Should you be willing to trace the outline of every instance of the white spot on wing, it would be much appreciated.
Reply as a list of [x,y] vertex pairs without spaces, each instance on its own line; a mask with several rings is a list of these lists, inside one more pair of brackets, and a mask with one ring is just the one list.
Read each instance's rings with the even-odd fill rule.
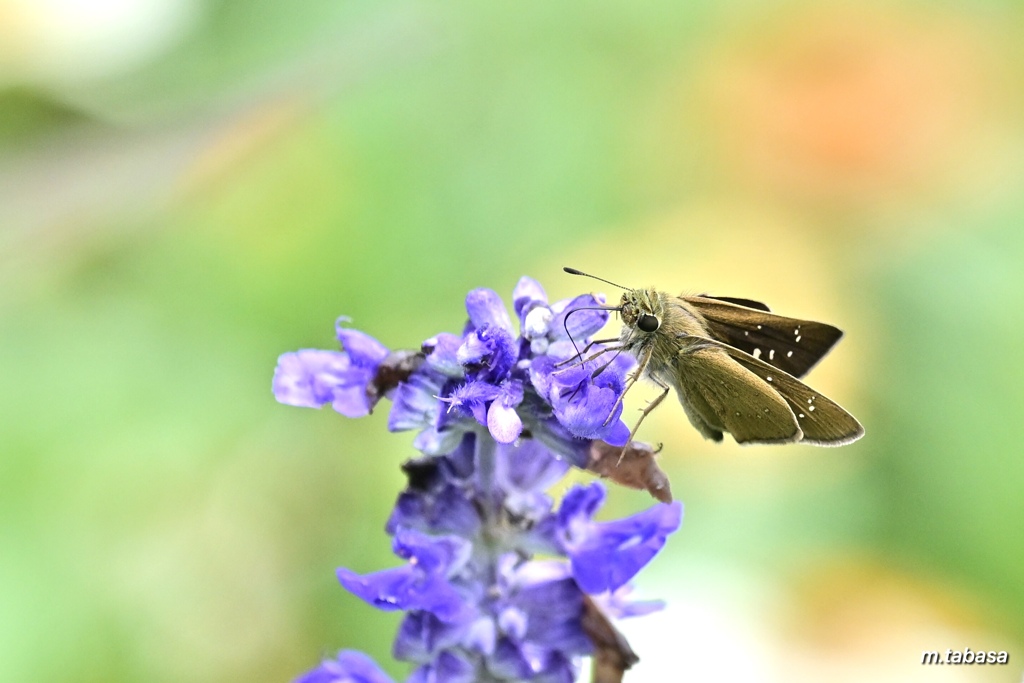
[[798,417],[801,418],[805,418],[805,414],[801,413],[799,413]]
[[795,339],[795,342],[800,342],[801,338],[800,334],[799,336],[798,334]]
[[758,324],[757,327],[758,330],[761,330],[762,329],[762,325]]
[[774,360],[775,349],[771,349],[769,352],[769,360]]
[[792,357],[793,353],[793,351],[788,351],[787,353],[787,357]]
[[810,407],[809,405],[809,411],[813,411],[812,412],[815,410],[815,406],[811,405]]
[[773,380],[774,379],[770,376],[767,376],[766,379],[768,382],[772,382]]
[[753,357],[757,359],[759,359],[761,354],[761,349],[759,348],[755,348],[753,352]]

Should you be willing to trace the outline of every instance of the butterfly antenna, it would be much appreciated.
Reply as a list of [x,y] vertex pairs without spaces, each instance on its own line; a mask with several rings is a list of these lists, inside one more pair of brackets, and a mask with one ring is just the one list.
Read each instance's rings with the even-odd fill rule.
[[605,279],[584,272],[570,267],[563,267],[563,271],[569,274],[587,277],[601,281],[624,290],[628,288]]

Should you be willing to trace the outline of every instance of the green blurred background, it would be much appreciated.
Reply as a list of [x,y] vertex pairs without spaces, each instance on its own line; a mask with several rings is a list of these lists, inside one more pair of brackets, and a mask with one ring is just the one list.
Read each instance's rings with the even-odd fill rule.
[[[1024,6],[1015,1],[865,2],[342,2],[323,0],[0,0],[0,681],[286,681],[339,647],[366,649],[397,677],[407,671],[387,655],[398,618],[363,605],[336,585],[335,566],[365,571],[396,565],[382,527],[402,479],[397,465],[413,454],[410,435],[386,433],[386,409],[362,421],[275,404],[269,383],[278,353],[305,347],[336,348],[332,321],[342,313],[393,348],[412,347],[439,331],[461,329],[465,292],[486,285],[507,297],[521,274],[537,277],[557,299],[595,286],[559,272],[569,264],[626,284],[758,298],[781,313],[835,323],[848,335],[808,381],[856,413],[867,437],[843,449],[716,446],[699,440],[677,405],[664,405],[646,425],[641,437],[666,443],[661,462],[688,511],[684,526],[638,584],[643,597],[667,597],[666,612],[622,625],[642,660],[627,681],[1019,681],[1024,663],[1024,86]],[[1008,667],[921,667],[921,651],[965,648],[1010,651]],[[606,514],[623,515],[651,503],[643,493],[616,489]]]

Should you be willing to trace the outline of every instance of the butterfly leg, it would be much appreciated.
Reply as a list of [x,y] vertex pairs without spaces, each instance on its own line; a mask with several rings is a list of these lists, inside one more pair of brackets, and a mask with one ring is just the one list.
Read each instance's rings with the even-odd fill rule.
[[[631,374],[622,392],[610,411],[608,417],[604,422],[604,426],[610,423],[612,417],[623,401],[625,395],[639,379],[643,374],[649,362],[653,352],[653,346],[647,350],[647,351],[636,369]],[[607,365],[606,365],[594,374],[595,378]]]
[[[618,353],[622,351],[624,347],[620,346],[603,348],[586,359],[580,358],[577,362],[566,368],[562,368],[565,370],[570,369],[589,362],[608,352],[615,351],[617,358]],[[592,373],[591,379],[595,378],[599,375],[614,361],[614,356],[613,359],[597,370]],[[583,383],[581,382],[573,393],[569,398],[570,402],[574,398],[576,394],[582,387]],[[569,359],[558,364],[554,367],[556,367],[574,359]],[[563,370],[555,370],[554,373],[560,372]],[[596,341],[592,343],[602,343]],[[609,340],[613,342],[618,340]]]
[[[643,409],[641,416],[635,425],[632,429],[619,457],[620,464],[629,445],[638,431],[640,426],[649,413],[651,412],[662,402],[669,392],[670,388],[669,386],[656,377],[650,378],[658,385],[663,388],[662,392]],[[662,450],[659,445],[658,451]]]
[[601,344],[606,344],[619,341],[619,337],[606,339],[593,340],[586,345],[582,351],[578,350],[577,354],[567,359],[556,364],[555,367],[560,367],[571,362],[580,363],[584,363],[599,355],[600,352],[591,358],[584,359],[583,355],[596,345]]

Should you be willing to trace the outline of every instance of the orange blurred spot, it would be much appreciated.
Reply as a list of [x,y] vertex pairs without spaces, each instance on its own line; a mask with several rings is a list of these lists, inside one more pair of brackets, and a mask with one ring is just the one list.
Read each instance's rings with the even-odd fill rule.
[[789,195],[857,200],[906,191],[930,182],[953,162],[957,153],[978,131],[980,109],[992,80],[977,28],[961,17],[835,4],[830,6],[801,7],[774,21],[762,21],[726,37],[701,80],[702,99],[727,166],[758,185]]

